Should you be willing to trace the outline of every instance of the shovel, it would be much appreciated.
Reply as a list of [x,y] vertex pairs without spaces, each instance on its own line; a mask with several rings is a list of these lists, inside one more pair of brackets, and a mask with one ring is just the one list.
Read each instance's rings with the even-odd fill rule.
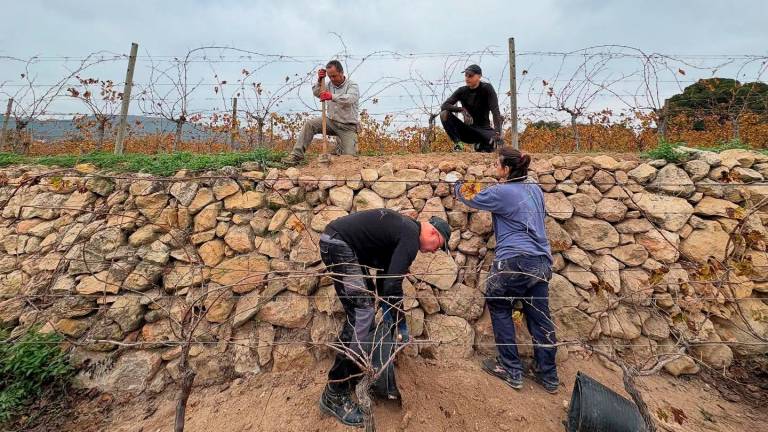
[[[317,160],[319,165],[326,167],[330,167],[330,157],[328,153],[327,121],[326,106],[326,101],[322,101],[322,114],[321,114],[323,142],[322,149],[322,153]],[[324,78],[320,83],[320,93],[326,91],[325,80]]]

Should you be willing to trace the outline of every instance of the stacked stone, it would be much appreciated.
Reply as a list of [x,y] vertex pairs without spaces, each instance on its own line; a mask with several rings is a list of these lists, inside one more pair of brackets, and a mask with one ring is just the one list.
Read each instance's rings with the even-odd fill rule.
[[[142,346],[119,356],[113,367],[102,374],[81,374],[81,385],[109,390],[159,390],[178,375],[179,347],[163,346],[162,342],[179,340],[183,312],[193,303],[203,318],[195,330],[196,344],[190,353],[200,383],[238,374],[306,367],[330,352],[321,345],[334,340],[344,316],[329,277],[323,277],[317,241],[326,224],[339,217],[366,209],[391,208],[422,221],[436,215],[447,219],[453,231],[449,241],[450,253],[419,254],[404,282],[404,307],[412,336],[421,341],[410,353],[450,358],[492,351],[493,336],[482,292],[495,247],[490,213],[469,208],[453,198],[445,180],[447,174],[489,186],[497,181],[493,167],[446,160],[435,167],[416,162],[396,171],[391,163],[342,178],[332,173],[315,178],[295,169],[230,168],[198,174],[182,172],[171,178],[107,175],[84,165],[63,175],[50,174],[18,188],[17,184],[51,169],[27,166],[4,169],[6,185],[0,188],[0,202],[6,202],[0,224],[0,323],[19,335],[35,325],[81,341],[114,340]],[[745,330],[744,318],[756,332],[768,337],[768,304],[758,296],[768,292],[768,260],[765,255],[765,213],[746,211],[768,196],[768,186],[761,183],[768,170],[768,156],[735,149],[718,154],[682,148],[683,163],[619,161],[609,156],[582,157],[558,156],[533,162],[530,173],[545,192],[546,226],[552,248],[555,272],[550,287],[550,306],[560,340],[586,342],[641,358],[677,349],[676,336],[692,343],[689,355],[717,368],[728,367],[735,355],[764,354],[768,349]],[[713,260],[723,260],[729,243],[749,258],[749,271],[730,272],[721,285],[702,277],[702,269]],[[76,349],[79,364],[97,363],[108,358],[117,345],[106,342],[90,342]],[[674,375],[697,372],[697,363],[685,356],[665,366]],[[749,244],[729,242],[730,234],[740,223],[751,236]],[[519,341],[530,344],[530,335],[520,323]],[[748,342],[731,346],[699,342]],[[561,362],[570,348],[559,349]],[[530,356],[529,344],[520,349]]]

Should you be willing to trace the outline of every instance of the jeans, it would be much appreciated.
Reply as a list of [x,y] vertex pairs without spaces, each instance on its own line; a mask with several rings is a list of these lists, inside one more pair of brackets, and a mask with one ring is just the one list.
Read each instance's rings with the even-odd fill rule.
[[[351,350],[357,353],[369,352],[373,336],[375,312],[374,306],[373,283],[365,270],[359,265],[357,257],[353,249],[336,235],[322,234],[319,243],[321,258],[329,272],[337,274],[333,276],[335,290],[345,312],[345,321],[339,336],[339,348]],[[329,386],[335,393],[345,393],[351,391],[359,380],[360,369],[351,358],[344,354],[336,351],[334,363],[328,373]]]
[[466,124],[462,121],[454,114],[450,112],[444,111],[441,114],[441,122],[449,138],[455,143],[460,141],[475,144],[475,150],[482,152],[490,152],[494,151],[494,144],[491,142],[496,132],[490,127],[481,127]]
[[[337,153],[348,155],[356,155],[358,138],[357,131],[357,125],[350,123],[341,123],[327,118],[326,124],[327,134],[330,136],[336,136],[339,138],[337,148]],[[303,158],[307,149],[312,142],[314,135],[322,133],[322,121],[321,117],[312,117],[305,122],[294,146],[292,154]],[[333,152],[333,148],[328,150]]]
[[555,361],[556,351],[556,337],[548,306],[548,288],[552,273],[549,258],[544,256],[528,256],[524,255],[494,262],[487,282],[486,295],[491,317],[495,340],[500,356],[500,362],[511,374],[518,375],[524,371],[517,349],[515,335],[515,327],[512,315],[514,300],[521,300],[528,329],[532,335],[536,365],[535,373],[542,378],[557,380],[557,374]]

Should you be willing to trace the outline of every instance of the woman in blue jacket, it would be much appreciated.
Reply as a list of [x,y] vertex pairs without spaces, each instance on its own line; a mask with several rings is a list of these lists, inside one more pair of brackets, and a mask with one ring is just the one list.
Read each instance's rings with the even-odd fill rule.
[[455,197],[470,207],[491,212],[496,242],[496,255],[487,280],[486,295],[499,357],[483,361],[483,369],[504,381],[514,389],[522,389],[524,369],[517,350],[513,317],[513,305],[515,300],[521,300],[528,328],[533,338],[535,365],[533,369],[535,380],[551,393],[557,392],[559,385],[555,362],[556,350],[556,337],[548,306],[548,288],[552,273],[552,260],[544,223],[545,211],[542,191],[536,183],[527,181],[527,170],[532,158],[514,149],[505,147],[499,150],[496,167],[501,183],[485,189],[469,200],[462,195],[462,183],[458,181],[454,188]]

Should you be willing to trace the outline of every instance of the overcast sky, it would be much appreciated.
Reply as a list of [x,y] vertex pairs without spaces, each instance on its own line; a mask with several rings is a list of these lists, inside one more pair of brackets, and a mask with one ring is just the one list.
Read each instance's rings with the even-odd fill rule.
[[[466,1],[335,1],[175,0],[153,1],[28,0],[3,2],[0,26],[0,55],[28,58],[34,55],[79,57],[101,50],[127,54],[131,41],[139,42],[141,55],[164,56],[183,56],[187,50],[204,45],[225,45],[253,51],[303,57],[300,63],[275,65],[263,70],[259,81],[275,85],[290,73],[304,74],[342,49],[333,32],[341,34],[350,52],[360,56],[377,50],[404,53],[438,53],[474,51],[493,46],[497,55],[465,59],[461,62],[481,61],[486,76],[503,95],[509,87],[505,66],[507,37],[516,37],[517,50],[525,55],[518,58],[518,72],[530,69],[529,79],[552,77],[561,60],[525,54],[540,51],[569,51],[601,44],[629,45],[651,52],[688,55],[735,54],[768,55],[768,0],[719,1],[610,1],[606,0]],[[369,95],[380,91],[369,84],[382,76],[409,77],[416,71],[429,80],[442,77],[445,58],[421,58],[403,61],[384,58],[365,63],[353,77]],[[214,81],[213,73],[231,82],[239,79],[238,71],[251,65],[234,63],[200,64],[192,74],[200,81]],[[397,87],[384,90],[376,111],[413,107],[412,91]],[[51,59],[32,68],[40,84],[63,74],[64,60]],[[103,65],[91,71],[94,76],[123,81],[125,61]],[[0,59],[0,82],[17,80],[21,65]],[[201,109],[217,106],[211,85],[202,90],[197,106]],[[614,62],[612,76],[634,73],[638,66]],[[149,60],[140,58],[137,68],[137,82],[146,81]],[[78,110],[69,100],[53,105],[60,110]],[[690,70],[685,79],[707,76],[705,72]],[[700,64],[716,64],[715,59],[692,59]],[[521,107],[532,104],[521,96]],[[283,107],[299,107],[289,101]],[[565,67],[572,71],[578,61]],[[597,102],[615,106],[616,101]]]

